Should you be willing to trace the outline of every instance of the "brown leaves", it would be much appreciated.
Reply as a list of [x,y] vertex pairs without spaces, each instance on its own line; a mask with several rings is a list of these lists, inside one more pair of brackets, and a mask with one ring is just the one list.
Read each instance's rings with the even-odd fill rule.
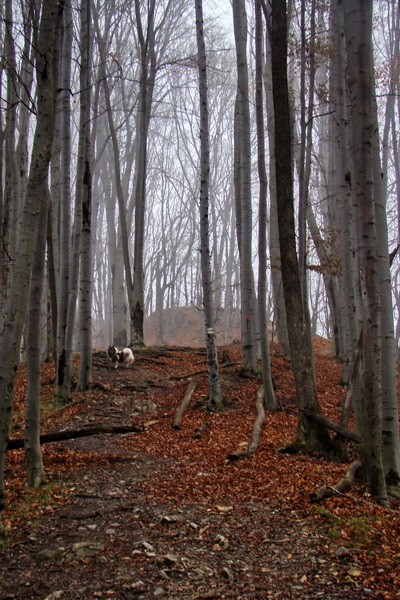
[[[390,600],[400,597],[400,554],[398,548],[400,534],[399,501],[394,499],[390,510],[372,504],[362,485],[356,484],[347,495],[327,498],[323,506],[309,506],[309,495],[321,485],[333,485],[344,475],[345,466],[307,455],[283,456],[277,450],[294,440],[297,424],[294,383],[289,363],[281,358],[273,358],[272,370],[278,405],[291,410],[287,412],[267,412],[260,446],[255,454],[244,461],[232,463],[226,459],[229,452],[250,442],[259,380],[241,377],[235,365],[225,367],[221,372],[222,386],[229,408],[223,413],[206,413],[201,406],[208,393],[207,375],[201,375],[179,431],[170,426],[187,387],[186,381],[171,380],[171,376],[203,370],[206,355],[195,350],[147,349],[137,353],[137,363],[132,372],[112,371],[105,363],[95,368],[94,379],[100,383],[91,393],[81,397],[82,402],[57,413],[47,412],[42,428],[73,426],[82,419],[115,414],[117,408],[128,421],[132,416],[129,411],[143,399],[151,399],[158,408],[139,417],[147,427],[143,433],[111,438],[115,456],[143,456],[158,467],[146,473],[139,489],[150,504],[181,506],[198,504],[205,508],[212,519],[222,515],[229,520],[250,506],[287,515],[291,519],[307,519],[308,526],[319,532],[334,562],[344,560],[334,553],[341,546],[351,551],[352,563],[345,576]],[[68,442],[43,448],[46,471],[50,480],[56,477],[67,480],[70,473],[81,469],[85,472],[105,467],[112,458],[107,452],[100,453],[101,438],[94,447],[88,439],[79,451]],[[321,410],[331,419],[337,421],[345,390],[340,384],[340,367],[330,358],[330,345],[324,340],[318,339],[316,358],[317,382]],[[23,451],[11,451],[7,457],[7,492],[6,523],[16,525],[19,498],[26,484]],[[67,486],[51,493],[41,505],[38,498],[31,499],[29,519],[42,510],[64,502],[70,490]],[[21,432],[26,385],[24,369],[20,369],[17,382],[14,424]],[[51,399],[54,370],[52,366],[44,365],[42,374],[43,394],[47,405]],[[249,549],[256,552],[261,539],[268,539],[268,532],[254,531],[247,541]],[[199,543],[216,544],[215,538],[207,539],[207,528],[199,527]],[[229,346],[229,357],[240,364],[240,347]],[[121,396],[118,391],[125,384],[134,384],[135,388]],[[309,586],[307,576],[300,572],[297,584]],[[194,434],[208,423],[200,438]]]

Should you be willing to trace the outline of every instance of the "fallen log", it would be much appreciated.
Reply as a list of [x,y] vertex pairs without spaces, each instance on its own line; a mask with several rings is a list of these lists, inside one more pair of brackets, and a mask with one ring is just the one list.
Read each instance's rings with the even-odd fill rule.
[[189,404],[191,398],[193,394],[197,387],[198,383],[196,379],[193,379],[188,386],[186,390],[182,401],[175,414],[173,425],[173,429],[180,429],[183,415],[187,408]]
[[239,460],[248,457],[256,451],[260,444],[261,434],[265,421],[264,396],[264,389],[262,385],[257,391],[256,404],[257,415],[253,425],[252,438],[248,448],[244,450],[236,450],[228,455],[228,460]]
[[357,443],[361,443],[361,439],[360,435],[346,428],[341,425],[334,422],[330,419],[324,415],[320,413],[315,413],[311,411],[304,409],[299,409],[308,417],[318,422],[323,424],[330,429],[336,432],[337,434]]
[[325,498],[331,497],[336,494],[341,494],[351,487],[354,481],[355,476],[358,470],[361,468],[362,464],[359,460],[354,460],[351,464],[348,469],[345,477],[341,479],[338,483],[332,486],[323,486],[319,488],[314,492],[310,496],[310,501],[314,503],[320,501]]
[[[84,426],[78,429],[66,429],[58,431],[46,433],[40,436],[40,443],[42,444],[62,441],[95,435],[110,434],[122,434],[134,432],[140,432],[144,431],[144,426],[136,424],[136,423],[124,425],[117,425],[98,423],[93,423]],[[13,439],[9,439],[7,445],[7,450],[12,450],[24,448],[24,438],[15,438]]]

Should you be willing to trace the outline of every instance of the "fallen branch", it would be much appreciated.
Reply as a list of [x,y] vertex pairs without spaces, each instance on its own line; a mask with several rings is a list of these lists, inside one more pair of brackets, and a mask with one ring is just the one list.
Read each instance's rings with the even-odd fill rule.
[[262,429],[265,422],[265,411],[263,402],[264,400],[264,389],[262,385],[257,392],[256,401],[256,405],[257,415],[253,425],[252,439],[250,444],[246,450],[238,450],[229,454],[227,459],[234,460],[239,460],[247,457],[254,453],[257,449],[260,443]]
[[200,439],[207,429],[211,427],[213,425],[209,422],[205,422],[201,427],[197,428],[194,432],[193,439]]
[[311,411],[304,409],[300,409],[306,416],[314,420],[319,423],[323,424],[330,429],[336,432],[337,434],[357,443],[361,443],[361,437],[356,433],[334,422],[324,415],[320,413],[315,413]]
[[[144,426],[136,424],[118,425],[96,423],[86,425],[78,429],[67,429],[59,431],[42,434],[40,437],[40,443],[42,444],[62,441],[95,435],[108,434],[122,434],[134,432],[140,432],[144,431]],[[8,450],[20,449],[24,447],[24,438],[13,438],[15,439],[8,440],[7,449]]]
[[183,415],[189,404],[191,398],[197,386],[197,380],[193,379],[188,386],[185,393],[182,401],[180,405],[175,414],[173,425],[173,429],[181,429],[181,423]]
[[310,501],[314,503],[322,500],[322,499],[330,497],[336,494],[341,494],[351,487],[354,481],[355,476],[358,470],[361,468],[362,464],[359,460],[355,460],[349,467],[344,478],[343,478],[336,484],[332,486],[323,486],[319,488],[314,492],[310,496]]

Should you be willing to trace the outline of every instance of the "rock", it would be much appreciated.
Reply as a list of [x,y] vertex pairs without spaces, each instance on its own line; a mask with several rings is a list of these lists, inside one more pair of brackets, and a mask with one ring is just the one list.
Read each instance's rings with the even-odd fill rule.
[[341,546],[335,550],[335,556],[339,558],[342,558],[351,556],[351,551],[346,548],[347,547]]
[[104,550],[104,546],[100,543],[88,542],[79,542],[72,545],[72,552],[76,554],[77,558],[86,558],[94,555]]
[[166,515],[161,518],[161,523],[172,523],[177,522],[182,520],[182,517],[178,515]]
[[166,592],[163,588],[159,587],[158,587],[154,590],[153,595],[155,598],[159,598],[165,595],[166,593]]
[[45,600],[56,600],[60,599],[64,595],[64,591],[60,590],[53,592],[44,599]]
[[155,548],[149,543],[145,541],[143,541],[141,545],[147,550],[151,552],[154,552],[155,550]]
[[228,547],[229,543],[227,538],[220,534],[218,534],[215,539],[215,545],[218,545],[221,549],[225,549]]
[[163,556],[163,558],[164,562],[170,566],[178,564],[179,560],[179,558],[175,555],[171,553],[169,553]]
[[222,574],[223,578],[227,579],[229,581],[233,581],[233,575],[231,571],[226,567],[225,566],[222,570]]
[[41,561],[53,560],[57,560],[59,558],[64,554],[65,550],[64,548],[59,548],[54,550],[46,549],[41,551],[37,554],[37,558]]
[[135,593],[140,593],[145,591],[146,590],[146,586],[144,582],[141,580],[136,581],[138,582],[133,583],[130,587],[131,590]]

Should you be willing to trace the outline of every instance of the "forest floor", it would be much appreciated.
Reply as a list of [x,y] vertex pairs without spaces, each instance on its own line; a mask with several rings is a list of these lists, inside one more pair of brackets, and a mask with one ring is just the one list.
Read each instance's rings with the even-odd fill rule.
[[[273,378],[280,412],[268,412],[260,447],[251,457],[237,461],[228,460],[229,453],[248,445],[255,416],[255,397],[261,381],[244,375],[238,345],[226,347],[221,376],[227,407],[222,413],[207,413],[204,408],[207,391],[206,359],[202,349],[168,347],[139,349],[133,369],[111,369],[104,352],[94,354],[93,389],[83,394],[74,393],[73,403],[58,411],[52,405],[54,369],[46,364],[42,372],[43,432],[108,424],[115,425],[136,423],[138,431],[121,435],[109,434],[94,435],[42,445],[48,484],[35,491],[26,490],[23,450],[7,452],[7,503],[4,517],[5,535],[0,546],[0,600],[173,599],[329,599],[400,598],[400,504],[393,498],[389,508],[376,507],[360,480],[345,494],[338,494],[317,504],[310,501],[311,494],[322,485],[334,485],[345,473],[348,466],[309,455],[286,455],[278,450],[294,438],[297,420],[293,379],[288,361],[273,357]],[[329,344],[319,341],[316,352],[317,382],[321,409],[336,422],[345,390],[339,384],[340,368],[330,357]],[[12,438],[21,437],[26,378],[23,367],[18,372]],[[174,417],[192,377],[199,381],[179,430],[173,428]],[[354,447],[350,449],[349,462],[357,455]]]

